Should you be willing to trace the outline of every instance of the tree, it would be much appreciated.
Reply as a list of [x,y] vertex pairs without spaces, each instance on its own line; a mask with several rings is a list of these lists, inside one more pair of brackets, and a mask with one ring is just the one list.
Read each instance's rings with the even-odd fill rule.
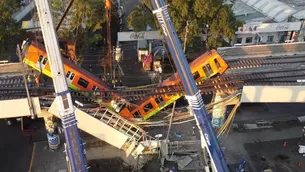
[[[235,20],[231,7],[223,3],[223,0],[167,0],[169,5],[169,13],[173,22],[175,28],[182,42],[183,41],[186,33],[186,27],[188,21],[187,46],[193,46],[194,40],[199,37],[204,37],[203,41],[208,49],[215,48],[222,46],[223,39],[227,38],[229,40],[234,38],[235,32],[242,23]],[[153,10],[152,5],[150,0],[141,0],[141,2],[147,5]],[[144,20],[141,18],[134,18],[134,23],[139,22]]]
[[15,41],[13,41],[17,36],[21,34],[21,29],[13,18],[12,15],[13,14],[18,10],[18,5],[17,1],[9,0],[1,0],[0,3],[0,59],[5,59],[9,49],[13,43]]
[[194,7],[193,5],[195,17],[199,23],[202,23],[201,28],[205,28],[204,29],[206,37],[205,43],[206,41],[206,47],[209,48],[216,48],[220,46],[222,46],[222,39],[227,38],[231,40],[235,37],[235,32],[242,23],[236,20],[234,16],[233,12],[230,6],[224,4],[222,0],[195,0]]
[[146,8],[142,5],[137,5],[134,10],[130,13],[127,20],[128,24],[128,26],[133,28],[133,30],[137,32],[140,31],[144,31],[146,30],[146,26],[150,26],[154,31],[156,28],[156,23],[154,19],[154,17],[149,9]]
[[[65,20],[62,25],[59,32],[59,36],[66,39],[73,40],[76,47],[82,53],[83,48],[87,46],[90,47],[95,46],[97,42],[103,39],[102,32],[102,27],[105,22],[105,4],[104,0],[75,0],[72,7],[69,12]],[[64,12],[69,1],[66,3],[59,2],[62,0],[52,0],[52,7],[54,11],[58,11],[54,15],[56,23],[57,24],[62,16]],[[77,63],[82,62],[82,55],[79,55],[77,62]]]

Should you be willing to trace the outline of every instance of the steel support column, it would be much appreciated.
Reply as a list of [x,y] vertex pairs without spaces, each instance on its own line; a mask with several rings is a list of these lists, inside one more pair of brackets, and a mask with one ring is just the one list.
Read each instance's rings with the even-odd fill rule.
[[[187,95],[186,97],[191,107],[198,125],[201,136],[202,142],[206,143],[208,149],[207,150],[211,158],[212,166],[216,171],[221,172],[225,172],[229,171],[228,167],[225,160],[219,145],[215,132],[213,128],[207,111],[203,101],[200,93],[195,83],[184,53],[181,44],[171,20],[168,12],[163,0],[152,0],[152,3],[155,9],[153,13],[155,13],[157,17],[159,23],[161,27],[170,51],[173,58],[182,82],[185,88]],[[203,143],[202,145],[203,149],[205,147]]]
[[66,80],[61,54],[59,50],[59,44],[57,39],[56,34],[54,23],[52,17],[50,6],[48,0],[36,0],[36,4],[41,27],[42,32],[48,57],[48,61],[51,69],[53,82],[56,94],[57,104],[58,109],[61,116],[65,136],[66,144],[66,151],[68,158],[69,163],[73,172],[87,172],[85,154],[82,141],[80,137],[74,112],[74,107],[72,101],[71,95],[67,85]]

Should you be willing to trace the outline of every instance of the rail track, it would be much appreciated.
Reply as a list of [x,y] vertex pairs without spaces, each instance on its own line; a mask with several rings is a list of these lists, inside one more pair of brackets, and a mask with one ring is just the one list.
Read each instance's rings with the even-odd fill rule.
[[286,56],[282,57],[277,57],[259,58],[253,58],[241,59],[231,60],[227,61],[228,64],[230,69],[234,69],[253,68],[261,67],[274,66],[285,66],[291,64],[301,64],[299,65],[305,64],[305,57],[289,57]]
[[[292,70],[279,72],[263,72],[243,74],[235,74],[220,76],[209,80],[204,82],[197,82],[198,87],[201,91],[202,94],[213,94],[219,92],[233,92],[241,89],[243,85],[298,85],[297,80],[304,78],[305,69],[296,69]],[[123,98],[129,100],[129,101],[143,99],[149,97],[156,97],[162,95],[184,95],[184,89],[182,85],[175,85],[171,86],[161,87],[145,88],[141,88],[125,89],[106,91],[102,97],[98,92],[92,91],[71,91],[72,97],[77,100],[85,102],[92,102],[96,100],[108,101],[114,99],[121,99]],[[4,100],[8,99],[12,99],[26,97],[26,94],[22,80],[18,79],[14,79],[14,81],[9,81],[1,82],[0,87],[0,99]],[[28,90],[30,90],[30,95],[45,98],[54,99],[54,87],[33,87]]]
[[[206,81],[200,81],[196,83],[202,94],[213,94],[219,92],[232,92],[241,89],[243,85],[300,85],[297,82],[298,79],[305,79],[305,69],[295,69],[285,69],[282,71],[260,72],[224,74],[220,76],[212,78]],[[115,99],[126,99],[130,101],[142,99],[149,97],[156,97],[162,95],[184,95],[184,89],[182,85],[176,85],[161,87],[157,87],[153,85],[142,87],[124,88],[116,90],[105,91],[103,95],[101,95],[97,92],[93,91],[70,91],[74,99],[86,102],[90,102],[98,100],[107,101]],[[267,66],[284,66],[290,64],[305,64],[305,57],[270,57],[266,58],[254,58],[231,60],[227,61],[230,69],[253,68],[257,68]],[[18,76],[19,77],[7,78],[0,78],[0,100],[13,99],[26,97],[25,89],[22,77]],[[50,99],[54,99],[54,87],[33,87],[29,89],[30,91],[30,95]]]

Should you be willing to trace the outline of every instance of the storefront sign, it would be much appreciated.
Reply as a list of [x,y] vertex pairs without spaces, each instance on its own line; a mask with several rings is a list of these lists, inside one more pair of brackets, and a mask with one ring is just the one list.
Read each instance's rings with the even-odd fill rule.
[[135,32],[130,35],[130,39],[136,39],[136,40],[140,39],[144,39],[145,37],[145,32]]
[[146,40],[160,40],[164,39],[164,38],[160,31],[144,31],[140,32],[118,32],[118,40],[119,42],[128,41]]
[[290,22],[286,23],[272,23],[254,24],[244,24],[242,28],[241,26],[237,32],[236,32],[237,34],[248,33],[263,33],[274,32],[291,31],[297,31],[301,29],[301,22]]
[[276,28],[277,31],[280,31],[289,30],[290,26],[290,24],[279,24]]

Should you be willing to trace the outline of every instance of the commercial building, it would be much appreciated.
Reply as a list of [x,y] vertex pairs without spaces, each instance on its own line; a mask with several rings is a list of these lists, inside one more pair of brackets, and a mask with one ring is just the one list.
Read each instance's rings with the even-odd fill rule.
[[305,16],[305,4],[301,4],[296,0],[236,0],[232,8],[234,12],[235,16],[238,20],[244,21],[245,24],[236,31],[236,38],[232,45],[246,45],[263,44],[295,42],[304,42],[304,29],[303,24]]
[[301,29],[302,25],[302,22],[287,22],[283,23],[254,23],[244,24],[242,28],[241,26],[236,33],[236,40],[235,45],[244,45],[263,44],[280,43],[289,42],[293,42],[297,40],[297,35]]

